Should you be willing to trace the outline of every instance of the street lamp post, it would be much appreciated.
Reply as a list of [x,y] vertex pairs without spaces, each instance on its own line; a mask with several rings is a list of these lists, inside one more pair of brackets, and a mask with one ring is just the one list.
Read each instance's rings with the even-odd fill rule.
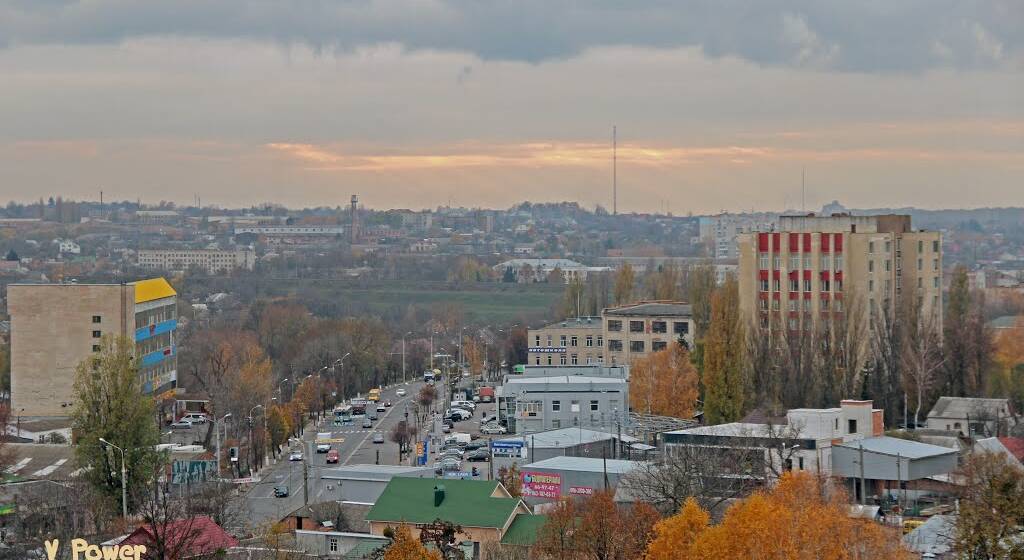
[[413,332],[409,331],[402,336],[402,365],[403,383],[407,383],[406,366],[406,337]]
[[214,427],[216,442],[216,460],[217,474],[218,480],[221,476],[221,448],[220,431],[218,425],[221,421],[222,422],[233,415],[231,413],[227,413],[218,420],[215,420]]
[[[251,408],[248,414],[248,437],[249,445],[252,451],[253,458],[251,463],[258,464],[255,447],[252,444],[252,438],[253,412],[258,408],[262,409],[265,407],[261,404],[257,404]],[[264,410],[264,418],[265,416],[265,408]],[[250,470],[252,468],[250,464]]]
[[339,375],[338,376],[339,383],[341,383],[343,389],[342,392],[342,401],[348,396],[347,395],[344,389],[345,385],[342,381],[343,372],[343,368],[345,359],[351,355],[351,352],[348,352],[335,362],[338,366]]
[[100,443],[114,448],[121,452],[121,467],[122,504],[122,514],[124,519],[127,520],[128,513],[127,506],[127,481],[126,474],[125,451],[123,448],[111,443],[103,438],[99,438]]

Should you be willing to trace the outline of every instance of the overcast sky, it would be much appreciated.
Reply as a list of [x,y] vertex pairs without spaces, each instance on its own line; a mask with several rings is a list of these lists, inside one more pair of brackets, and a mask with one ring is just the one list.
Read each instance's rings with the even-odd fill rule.
[[905,206],[934,207],[1024,206],[1024,3],[1020,0],[748,0],[667,1],[303,0],[281,1],[203,0],[0,0],[0,198],[30,199],[57,194],[79,198],[160,200],[241,206],[269,201],[294,206],[345,204],[353,192],[370,207],[508,206],[516,202],[568,200],[611,207],[611,126],[618,126],[619,211],[703,212],[801,207],[801,171],[805,169],[808,210],[836,198],[851,207]]

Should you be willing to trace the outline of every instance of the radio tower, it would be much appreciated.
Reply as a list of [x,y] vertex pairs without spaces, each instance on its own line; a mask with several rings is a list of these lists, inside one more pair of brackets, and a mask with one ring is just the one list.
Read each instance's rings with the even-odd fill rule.
[[350,214],[351,220],[350,243],[355,244],[357,243],[359,236],[358,211],[358,196],[354,194],[351,197],[351,207]]

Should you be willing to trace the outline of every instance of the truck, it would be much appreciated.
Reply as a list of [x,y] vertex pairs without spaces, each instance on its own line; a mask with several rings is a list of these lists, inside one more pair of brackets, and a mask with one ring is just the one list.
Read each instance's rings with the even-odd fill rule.
[[481,387],[478,392],[481,402],[488,403],[493,402],[494,398],[495,392],[493,387]]
[[368,395],[367,400],[374,402],[380,401],[381,395],[381,391],[378,387],[370,390]]

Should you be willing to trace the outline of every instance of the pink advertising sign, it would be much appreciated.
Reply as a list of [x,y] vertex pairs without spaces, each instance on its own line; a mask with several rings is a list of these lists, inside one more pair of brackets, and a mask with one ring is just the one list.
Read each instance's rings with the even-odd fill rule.
[[544,498],[557,499],[561,497],[561,475],[529,471],[522,472],[522,495],[526,497]]

